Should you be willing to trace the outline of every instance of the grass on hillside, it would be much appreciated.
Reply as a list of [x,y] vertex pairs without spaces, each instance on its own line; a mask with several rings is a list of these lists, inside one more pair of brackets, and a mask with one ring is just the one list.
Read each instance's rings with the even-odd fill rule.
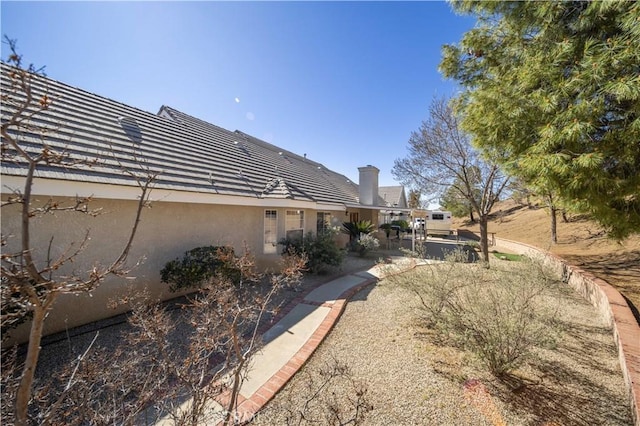
[[[629,304],[640,324],[640,234],[636,234],[621,242],[608,238],[605,231],[598,225],[584,216],[576,215],[568,215],[566,223],[558,214],[557,231],[558,243],[551,244],[550,219],[549,210],[542,205],[522,205],[510,199],[498,203],[494,208],[488,224],[488,232],[494,232],[496,237],[529,244],[551,252],[563,258],[569,263],[592,273],[617,288]],[[479,236],[479,224],[470,223],[467,218],[455,218],[452,225],[453,229],[472,232]]]

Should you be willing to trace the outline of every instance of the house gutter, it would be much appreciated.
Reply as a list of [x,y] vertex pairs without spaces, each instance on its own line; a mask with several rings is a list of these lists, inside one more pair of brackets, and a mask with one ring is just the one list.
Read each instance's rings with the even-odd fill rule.
[[[320,210],[325,211],[345,211],[346,207],[343,203],[331,203],[285,198],[258,198],[254,196],[232,195],[166,189],[154,187],[150,195],[150,202],[166,202],[200,204],[264,207],[276,207]],[[90,197],[94,199],[129,200],[138,201],[140,194],[140,189],[136,186],[122,185],[41,178],[34,181],[32,195],[53,197]],[[2,175],[2,194],[13,194],[12,189],[23,189],[25,177],[20,176]]]

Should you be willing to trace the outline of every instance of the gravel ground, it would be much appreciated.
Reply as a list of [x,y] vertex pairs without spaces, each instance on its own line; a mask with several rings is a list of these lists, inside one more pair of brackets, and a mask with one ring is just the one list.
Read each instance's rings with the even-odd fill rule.
[[[323,407],[309,410],[321,424],[329,424],[326,407],[346,407],[361,386],[366,388],[365,398],[372,407],[363,424],[370,425],[483,425],[499,424],[520,425],[591,425],[595,424],[632,425],[630,409],[610,329],[604,325],[593,308],[567,287],[557,292],[556,300],[563,308],[564,334],[555,350],[540,350],[536,359],[530,366],[518,370],[509,384],[492,377],[473,355],[445,345],[437,340],[417,320],[415,296],[384,280],[355,295],[334,329],[309,362],[257,417],[253,425],[287,425],[287,413],[295,413],[307,402],[311,383],[317,387],[321,382],[320,369],[335,368],[334,361],[348,366],[350,373],[337,378],[308,405]],[[126,327],[122,319],[115,318],[45,339],[38,372],[46,375],[63,363],[85,350],[95,335],[96,329],[101,329],[97,344],[106,349],[117,343],[120,330]],[[384,252],[365,257],[349,256],[344,266],[325,275],[307,275],[296,291],[287,290],[279,295],[277,302],[284,304],[338,275],[365,269],[373,265]],[[350,415],[349,410],[338,411]]]
[[[37,377],[45,378],[65,364],[73,363],[93,343],[93,348],[105,352],[114,350],[116,346],[122,343],[121,335],[131,329],[127,322],[127,315],[123,314],[44,337],[42,341],[42,348],[37,369]],[[350,253],[341,267],[329,270],[322,274],[306,274],[295,289],[284,289],[273,296],[271,306],[285,306],[294,299],[337,276],[366,269],[374,265],[381,253],[370,253],[365,258]],[[177,317],[180,313],[179,305],[186,303],[186,298],[177,298],[166,302],[166,307]],[[271,318],[271,314],[265,314],[264,319],[266,329],[270,323],[278,318]],[[179,338],[188,334],[188,330],[179,331],[175,335]],[[19,353],[24,356],[26,345],[21,345]],[[265,294],[268,289],[266,285],[261,289]]]
[[362,425],[556,425],[632,425],[631,412],[610,329],[604,325],[592,307],[567,287],[557,286],[552,301],[562,307],[561,317],[563,332],[554,350],[539,350],[530,364],[517,370],[509,380],[499,381],[486,372],[486,368],[472,355],[438,341],[417,320],[415,295],[384,280],[363,290],[352,299],[336,326],[307,364],[257,417],[252,424],[259,425],[287,424],[287,420],[310,399],[309,382],[320,383],[319,371],[334,359],[349,366],[351,374],[349,380],[337,380],[308,405],[311,416],[322,424],[328,424],[326,407],[336,405],[331,402],[337,399],[344,409],[354,394],[353,381],[367,389],[367,401],[373,406]]

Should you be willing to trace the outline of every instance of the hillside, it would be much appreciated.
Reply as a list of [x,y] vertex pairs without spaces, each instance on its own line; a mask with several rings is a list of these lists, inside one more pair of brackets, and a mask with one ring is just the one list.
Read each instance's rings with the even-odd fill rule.
[[[496,237],[527,243],[549,251],[565,259],[570,263],[589,271],[613,285],[631,302],[636,318],[640,318],[638,311],[640,307],[640,235],[636,235],[620,243],[610,240],[599,226],[593,222],[576,216],[569,216],[569,222],[565,224],[559,214],[557,227],[558,243],[551,245],[550,219],[548,210],[540,206],[530,208],[510,200],[499,203],[494,209],[489,225],[489,232],[495,232]],[[465,229],[479,234],[479,226],[464,219],[455,218],[452,228]]]

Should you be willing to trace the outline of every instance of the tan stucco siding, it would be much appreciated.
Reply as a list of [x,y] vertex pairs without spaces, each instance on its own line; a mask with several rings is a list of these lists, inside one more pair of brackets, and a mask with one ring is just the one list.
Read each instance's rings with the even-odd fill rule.
[[[182,255],[185,251],[195,247],[207,245],[232,245],[238,255],[243,252],[245,244],[254,255],[260,268],[276,267],[280,254],[263,255],[264,207],[234,206],[176,203],[157,201],[151,207],[144,209],[138,231],[129,256],[129,264],[132,268],[130,275],[137,279],[131,281],[111,276],[89,295],[64,295],[58,299],[46,323],[45,335],[124,312],[127,307],[109,308],[109,302],[127,293],[132,286],[137,290],[146,288],[152,298],[162,300],[177,296],[168,292],[167,285],[160,282],[160,271],[166,262]],[[73,212],[57,212],[32,219],[32,246],[38,259],[43,263],[49,242],[53,235],[52,258],[58,256],[74,244],[75,248],[83,239],[86,231],[90,231],[87,246],[74,262],[61,269],[59,273],[68,274],[76,270],[79,275],[84,275],[96,264],[106,265],[118,256],[128,236],[134,220],[137,203],[133,201],[119,200],[95,200],[89,205],[93,209],[102,209],[102,214],[96,217]],[[16,250],[20,241],[19,218],[19,206],[7,206],[2,209],[2,234],[11,236],[3,252],[8,253]],[[305,214],[305,232],[316,231],[316,210],[306,209]],[[272,208],[278,212],[278,238],[284,237],[285,208]],[[21,328],[12,333],[16,341],[26,341],[26,328]],[[38,197],[34,205],[42,204],[47,199]],[[69,199],[60,199],[64,205],[71,205]]]

